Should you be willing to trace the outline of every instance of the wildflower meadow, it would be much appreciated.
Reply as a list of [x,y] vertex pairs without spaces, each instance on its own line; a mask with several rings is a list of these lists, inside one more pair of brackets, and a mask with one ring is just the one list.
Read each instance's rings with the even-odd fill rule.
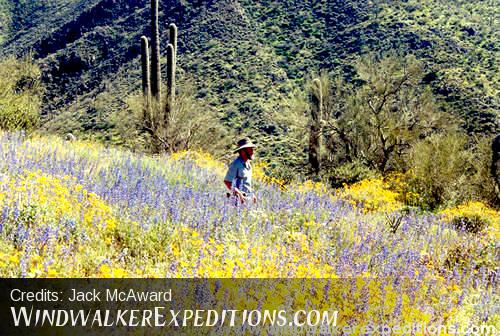
[[[407,198],[416,196],[402,193],[403,176],[394,176],[392,180],[370,179],[336,190],[311,181],[286,185],[266,177],[264,165],[255,165],[257,204],[235,206],[225,195],[223,180],[225,165],[202,152],[181,152],[168,156],[150,156],[85,142],[64,141],[56,137],[27,137],[19,133],[2,132],[0,136],[0,273],[1,277],[46,278],[98,277],[129,278],[310,278],[348,281],[350,290],[327,293],[332,284],[324,282],[321,293],[300,298],[326,306],[335,295],[343,296],[342,319],[346,321],[360,320],[360,311],[378,321],[391,321],[473,324],[481,323],[498,324],[498,243],[500,223],[500,213],[479,202],[474,202],[432,213],[408,206]],[[275,290],[267,299],[275,302],[281,299]],[[471,221],[475,229],[465,227]]]

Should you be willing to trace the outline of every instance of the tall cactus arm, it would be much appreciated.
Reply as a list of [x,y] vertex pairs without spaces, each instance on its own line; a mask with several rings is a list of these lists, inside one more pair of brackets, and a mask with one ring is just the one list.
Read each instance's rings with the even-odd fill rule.
[[159,22],[158,19],[158,0],[152,0],[151,3],[152,20],[151,24],[152,36],[152,48],[151,71],[151,92],[154,97],[159,101],[161,100],[161,75],[160,52]]

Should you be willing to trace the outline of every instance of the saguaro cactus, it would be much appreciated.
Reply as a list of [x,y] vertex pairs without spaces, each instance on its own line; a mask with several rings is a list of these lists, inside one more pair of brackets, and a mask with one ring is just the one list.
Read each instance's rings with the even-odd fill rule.
[[148,40],[146,36],[141,36],[141,57],[142,79],[142,85],[143,95],[145,100],[144,113],[143,117],[147,127],[149,126],[151,114],[150,105],[151,94],[150,79],[150,73],[149,50],[149,45]]
[[158,20],[158,0],[152,0],[151,4],[152,22],[151,20],[152,42],[151,77],[151,92],[152,96],[156,98],[158,102],[161,101],[161,76],[160,53],[159,23]]
[[169,25],[169,44],[167,48],[167,88],[168,94],[166,108],[167,114],[171,114],[170,113],[174,107],[176,90],[175,83],[176,63],[177,57],[177,26],[173,23]]
[[169,25],[169,43],[167,47],[167,95],[164,107],[162,103],[161,90],[162,83],[161,78],[160,49],[159,25],[158,16],[158,0],[151,0],[151,32],[152,36],[151,45],[151,63],[149,59],[148,39],[144,36],[141,37],[141,55],[142,77],[142,87],[145,100],[143,120],[144,124],[144,129],[151,134],[156,144],[153,146],[160,150],[170,150],[169,135],[169,123],[171,114],[174,108],[175,98],[175,81],[177,50],[177,26],[173,23]]
[[172,110],[174,105],[175,95],[175,66],[176,68],[175,59],[175,49],[172,44],[168,44],[167,51],[167,104],[166,102],[167,122],[168,120],[168,114],[170,114]]
[[320,171],[321,157],[320,158],[321,146],[321,132],[322,108],[323,104],[322,89],[322,85],[320,79],[313,79],[310,95],[311,107],[311,125],[310,129],[309,150],[309,162],[311,165],[314,174],[318,175]]
[[175,53],[175,56],[177,56],[177,37],[178,31],[177,26],[173,23],[172,22],[169,26],[169,43],[173,45]]

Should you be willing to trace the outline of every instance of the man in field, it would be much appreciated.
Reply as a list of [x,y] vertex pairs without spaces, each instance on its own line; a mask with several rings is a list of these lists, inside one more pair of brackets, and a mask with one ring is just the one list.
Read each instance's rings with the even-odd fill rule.
[[234,195],[242,204],[246,203],[250,198],[254,204],[256,201],[256,197],[253,193],[252,184],[252,168],[250,162],[253,158],[255,145],[248,139],[245,138],[237,142],[237,148],[234,152],[240,154],[230,165],[224,180],[226,187],[231,191],[228,196]]

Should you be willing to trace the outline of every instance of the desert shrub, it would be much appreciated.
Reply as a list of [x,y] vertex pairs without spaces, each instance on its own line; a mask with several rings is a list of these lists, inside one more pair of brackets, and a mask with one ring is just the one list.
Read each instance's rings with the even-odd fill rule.
[[456,133],[434,135],[418,143],[412,148],[409,161],[410,175],[409,179],[414,192],[420,195],[420,202],[423,207],[434,208],[441,206],[452,206],[474,200],[481,200],[494,205],[497,199],[493,177],[490,172],[491,158],[491,139],[486,138],[475,141],[464,134]]
[[457,228],[469,232],[476,233],[488,227],[494,231],[500,229],[500,213],[481,202],[474,201],[476,202],[470,202],[454,207],[446,209],[441,212],[445,219]]
[[466,149],[467,139],[465,135],[455,133],[444,135],[434,135],[418,143],[412,148],[409,161],[413,178],[411,182],[416,192],[421,196],[422,206],[430,208],[435,208],[443,204],[453,205],[465,201],[468,197],[468,193],[464,192],[463,186],[467,185],[473,170],[472,162],[473,158],[472,152]]
[[398,200],[406,205],[408,209],[412,207],[419,207],[422,203],[422,199],[421,195],[415,192],[414,188],[411,183],[411,181],[414,176],[411,171],[404,172],[406,173],[395,172],[387,174],[384,178],[384,180],[388,189],[398,194]]
[[340,193],[342,197],[350,201],[353,205],[362,207],[366,211],[393,211],[401,209],[403,205],[399,200],[400,196],[398,193],[390,189],[390,184],[381,178],[373,178],[371,179],[366,179],[349,186],[343,188]]
[[12,57],[7,58],[0,62],[0,128],[7,130],[18,130],[23,129],[27,131],[33,130],[38,124],[39,120],[39,110],[41,101],[40,97],[42,92],[42,88],[40,84],[40,71],[38,67],[32,63],[30,55],[21,60],[18,60]]
[[486,226],[486,222],[478,215],[472,215],[470,216],[461,216],[453,218],[452,223],[454,227],[460,230],[467,231],[472,233],[476,233],[480,231]]
[[481,269],[487,271],[484,273],[489,275],[490,279],[495,279],[494,275],[496,274],[497,264],[497,256],[499,252],[498,246],[493,243],[479,243],[475,241],[472,243],[469,241],[464,240],[454,245],[448,251],[443,266],[447,269],[451,271],[459,269],[460,270],[472,268],[473,270],[478,271]]
[[332,168],[328,170],[325,174],[327,179],[331,183],[333,187],[340,187],[346,184],[350,185],[359,181],[375,177],[378,174],[372,170],[365,165],[360,162],[356,161],[357,162],[348,162]]
[[253,175],[255,180],[264,182],[269,185],[274,185],[278,186],[283,190],[285,190],[288,184],[289,184],[296,179],[296,176],[291,176],[291,172],[284,167],[277,167],[276,165],[272,165],[264,161],[256,160],[253,164]]
[[457,230],[462,232],[460,239],[449,246],[446,253],[443,265],[446,269],[453,271],[455,270],[472,269],[476,272],[483,269],[490,279],[497,272],[499,247],[497,243],[500,226],[500,213],[494,209],[481,202],[472,201],[458,206],[446,209],[440,212],[444,219],[448,223]]
[[149,128],[144,121],[145,102],[142,93],[129,96],[126,100],[127,108],[115,115],[114,123],[116,131],[123,144],[128,147],[139,147],[150,152],[176,152],[185,150],[196,149],[212,153],[217,153],[224,149],[227,143],[226,134],[215,110],[204,104],[203,100],[196,99],[193,86],[188,83],[184,82],[181,90],[177,95],[174,109],[169,115],[168,120],[164,122],[157,119],[163,115],[162,111],[166,108],[163,103],[152,102],[150,106],[152,119],[158,121],[157,127]]
[[483,200],[494,206],[499,207],[500,205],[500,196],[495,189],[495,182],[491,172],[492,158],[492,139],[489,137],[484,137],[479,139],[478,139],[473,149],[474,158],[472,161],[474,172],[470,179],[469,193],[475,196],[475,198]]

